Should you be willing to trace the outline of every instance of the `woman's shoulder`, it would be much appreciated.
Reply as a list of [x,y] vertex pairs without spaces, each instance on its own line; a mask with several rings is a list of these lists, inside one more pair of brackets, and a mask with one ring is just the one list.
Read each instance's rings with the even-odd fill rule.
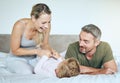
[[30,21],[30,18],[22,18],[18,20],[17,23],[26,24]]
[[18,20],[17,20],[15,24],[14,25],[15,28],[20,28],[18,27],[22,28],[20,27],[24,28],[23,27],[25,28],[26,24],[29,22],[30,18],[23,18]]
[[13,32],[18,32],[18,31],[22,33],[24,30],[26,26],[26,24],[29,19],[30,18],[23,18],[18,20],[17,20],[14,25],[13,28]]

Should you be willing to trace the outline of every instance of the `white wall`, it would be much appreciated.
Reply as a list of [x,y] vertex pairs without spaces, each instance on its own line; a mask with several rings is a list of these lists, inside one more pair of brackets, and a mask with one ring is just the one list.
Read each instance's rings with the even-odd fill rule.
[[52,11],[52,27],[51,34],[79,34],[81,27],[87,24],[92,23],[98,26],[102,31],[102,40],[108,41],[111,45],[115,54],[120,54],[119,50],[120,48],[119,44],[120,40],[119,38],[120,32],[119,33],[120,23],[120,0],[1,0],[0,3],[0,34],[10,34],[12,30],[13,25],[18,19],[26,17],[30,17],[30,14],[32,6],[37,3],[43,2],[47,4],[50,8]]

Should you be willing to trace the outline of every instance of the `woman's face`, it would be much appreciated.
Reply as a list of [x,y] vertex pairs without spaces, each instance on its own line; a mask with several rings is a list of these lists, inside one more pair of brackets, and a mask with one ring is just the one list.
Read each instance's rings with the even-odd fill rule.
[[51,25],[51,15],[49,14],[41,14],[39,18],[34,20],[34,24],[36,28],[39,32],[43,32],[49,29],[50,29]]

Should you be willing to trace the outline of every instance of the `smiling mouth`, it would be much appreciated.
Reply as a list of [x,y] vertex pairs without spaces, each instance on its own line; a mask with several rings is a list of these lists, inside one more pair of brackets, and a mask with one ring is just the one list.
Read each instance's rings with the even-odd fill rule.
[[43,29],[41,26],[40,29]]
[[84,47],[82,46],[79,47],[82,49],[84,49]]

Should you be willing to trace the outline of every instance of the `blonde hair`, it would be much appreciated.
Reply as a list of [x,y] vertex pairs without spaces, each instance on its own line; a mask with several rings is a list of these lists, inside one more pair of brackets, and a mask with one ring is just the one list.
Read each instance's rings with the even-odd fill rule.
[[34,39],[35,39],[36,44],[38,45],[42,45],[44,37],[44,36],[42,32],[37,32],[37,34]]
[[67,58],[65,64],[63,64],[58,68],[59,70],[59,72],[57,72],[57,77],[61,78],[66,77],[76,76],[80,74],[80,70],[78,61],[76,59],[72,58],[68,58],[68,60]]
[[40,14],[44,13],[49,14],[51,14],[51,10],[50,9],[46,4],[42,3],[37,3],[39,4],[36,4],[32,7],[31,16],[33,15],[36,19],[38,19],[40,15]]

